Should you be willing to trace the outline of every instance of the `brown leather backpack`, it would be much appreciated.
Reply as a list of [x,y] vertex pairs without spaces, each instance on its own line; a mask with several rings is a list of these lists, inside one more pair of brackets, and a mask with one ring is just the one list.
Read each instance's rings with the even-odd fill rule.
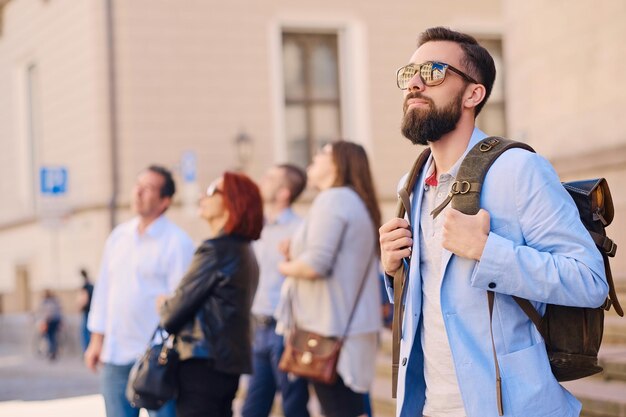
[[[619,315],[623,317],[623,311],[617,298],[608,259],[615,256],[617,246],[606,234],[605,228],[612,222],[614,213],[613,205],[607,182],[604,178],[562,183],[577,206],[583,224],[590,234],[603,257],[609,289],[609,294],[604,304],[597,308],[580,308],[547,304],[544,316],[540,315],[528,300],[517,297],[512,297],[533,322],[544,339],[552,371],[558,381],[568,381],[592,375],[602,371],[598,364],[597,357],[603,334],[604,312],[612,306]],[[512,148],[520,148],[535,152],[529,145],[497,137],[490,137],[482,140],[470,150],[462,162],[456,179],[446,200],[432,212],[434,216],[438,215],[448,203],[461,212],[472,215],[480,211],[480,193],[485,176],[493,162],[505,151]],[[394,276],[394,311],[392,360],[393,398],[396,393],[404,293],[404,282],[408,269],[408,262],[404,262]],[[409,196],[430,153],[430,149],[425,149],[415,162],[404,187],[400,190],[397,217],[402,218],[410,208]],[[494,346],[494,359],[496,370],[496,383],[499,412],[502,416],[501,384],[497,359]],[[487,295],[491,320],[495,294],[488,290]]]

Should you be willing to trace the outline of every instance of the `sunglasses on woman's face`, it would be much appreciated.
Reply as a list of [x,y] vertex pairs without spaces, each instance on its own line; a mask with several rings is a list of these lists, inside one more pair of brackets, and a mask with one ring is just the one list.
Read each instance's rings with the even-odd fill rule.
[[434,61],[428,61],[421,64],[409,64],[398,69],[397,72],[397,86],[402,90],[406,90],[408,87],[411,79],[417,74],[419,74],[421,80],[425,85],[430,87],[442,84],[447,74],[447,69],[457,74],[470,83],[474,83],[478,84],[478,82],[471,77],[460,70],[448,64]]
[[211,197],[216,194],[221,193],[219,194],[223,193],[222,190],[219,189],[218,186],[217,182],[215,182],[211,184],[207,187],[206,194],[208,197]]

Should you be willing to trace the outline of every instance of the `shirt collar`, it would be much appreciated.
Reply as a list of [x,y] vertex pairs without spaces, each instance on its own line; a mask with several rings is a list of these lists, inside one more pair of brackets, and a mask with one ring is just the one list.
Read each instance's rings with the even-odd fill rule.
[[270,222],[266,220],[266,224],[277,224],[279,225],[288,223],[292,221],[296,216],[291,207],[287,207],[282,211],[280,213],[273,222]]
[[438,181],[436,173],[434,170],[434,164],[431,163],[427,172],[427,176],[425,180],[425,184],[429,186],[435,186],[435,188],[438,184]]
[[[456,178],[458,171],[463,160],[467,154],[478,142],[487,137],[487,135],[475,126],[467,146],[464,152],[450,169],[447,173],[452,177]],[[444,174],[435,172],[434,162],[431,156],[426,175],[425,184],[431,186],[437,186],[439,182],[437,178]]]
[[[166,218],[163,213],[157,218],[148,226],[143,235],[155,238],[159,237],[163,232],[166,226],[166,222],[167,222]],[[139,217],[135,217],[134,230],[138,236]]]

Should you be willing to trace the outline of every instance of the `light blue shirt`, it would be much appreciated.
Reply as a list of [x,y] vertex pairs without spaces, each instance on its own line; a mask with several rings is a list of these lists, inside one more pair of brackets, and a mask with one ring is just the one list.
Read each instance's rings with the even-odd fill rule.
[[266,222],[261,233],[260,239],[252,243],[260,270],[259,282],[252,307],[252,313],[258,315],[273,316],[280,300],[281,287],[285,278],[278,270],[278,264],[285,259],[279,250],[279,244],[286,239],[290,239],[302,219],[294,213],[291,208],[284,209],[273,223]]
[[159,317],[156,307],[156,296],[172,293],[188,268],[194,252],[194,244],[185,232],[165,217],[161,216],[149,225],[141,236],[138,232],[139,219],[135,218],[116,227],[108,238],[105,247],[98,280],[95,285],[88,321],[88,327],[91,332],[104,334],[104,343],[100,358],[102,362],[119,365],[132,363],[143,354],[159,321]]
[[[512,149],[499,157],[486,175],[481,194],[481,206],[491,215],[490,231],[483,254],[479,262],[453,255],[442,248],[440,301],[442,314],[467,417],[498,417],[495,382],[495,370],[489,330],[489,318],[486,290],[496,292],[492,326],[501,374],[504,415],[520,417],[574,417],[579,415],[582,405],[558,383],[551,372],[543,339],[533,324],[514,301],[511,294],[528,299],[543,313],[546,303],[584,307],[596,307],[602,304],[608,292],[602,257],[581,222],[576,207],[549,163],[540,156],[521,149]],[[402,417],[421,416],[424,404],[425,388],[419,326],[421,320],[422,302],[419,238],[414,240],[400,349],[397,416]],[[414,189],[412,223],[417,231],[425,177],[423,172]],[[468,150],[486,135],[476,128],[469,141]],[[393,297],[393,292],[387,280],[389,293]]]

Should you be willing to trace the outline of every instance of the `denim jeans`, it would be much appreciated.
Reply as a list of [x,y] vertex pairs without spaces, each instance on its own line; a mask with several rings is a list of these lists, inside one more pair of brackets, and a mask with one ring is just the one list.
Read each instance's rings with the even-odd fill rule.
[[90,332],[87,327],[87,316],[83,314],[81,317],[80,336],[83,353],[85,352],[90,340]]
[[[106,417],[138,417],[139,413],[139,409],[133,408],[126,398],[125,392],[129,374],[133,364],[123,365],[117,365],[105,363],[103,366],[100,379],[102,392],[105,401]],[[148,411],[150,417],[175,417],[175,401],[170,401],[157,411]]]
[[242,417],[267,417],[271,410],[277,388],[281,390],[283,414],[287,417],[310,417],[307,409],[308,397],[308,386],[306,380],[299,378],[291,380],[286,373],[281,372],[277,367],[284,348],[282,336],[275,334],[275,325],[256,325],[253,349],[253,374],[250,379],[247,394],[242,411]]
[[52,319],[47,322],[46,337],[48,345],[48,350],[47,354],[50,359],[55,359],[56,357],[58,346],[57,340],[57,336],[60,325],[60,319]]

